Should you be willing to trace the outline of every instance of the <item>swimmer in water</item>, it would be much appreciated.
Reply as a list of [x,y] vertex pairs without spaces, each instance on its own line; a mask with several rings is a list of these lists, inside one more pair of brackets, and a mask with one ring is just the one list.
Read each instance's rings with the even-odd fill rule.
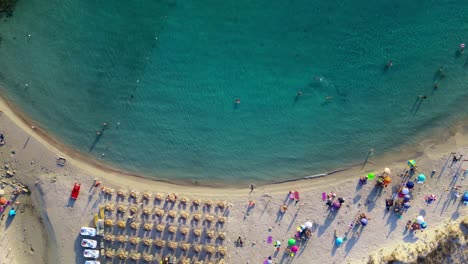
[[323,77],[317,76],[316,77],[315,75],[314,80],[321,81],[323,80]]
[[387,68],[389,68],[393,66],[393,62],[391,60],[387,62]]
[[235,103],[238,104],[240,104],[240,99],[238,97],[236,100],[235,98]]
[[298,91],[297,96],[302,96],[303,95],[302,91]]
[[462,43],[460,45],[460,52],[463,53],[464,51],[465,45],[466,44]]
[[328,96],[324,99],[327,101],[329,101],[333,100],[333,97],[332,96]]
[[438,83],[434,83],[434,84],[433,88],[436,89],[440,88],[439,87],[439,84]]

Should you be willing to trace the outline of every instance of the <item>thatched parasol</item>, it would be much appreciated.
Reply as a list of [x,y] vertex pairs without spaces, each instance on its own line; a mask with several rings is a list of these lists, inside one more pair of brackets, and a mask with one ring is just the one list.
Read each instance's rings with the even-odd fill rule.
[[131,206],[129,210],[131,213],[132,214],[136,214],[138,211],[138,207],[136,206]]
[[146,207],[144,209],[143,207],[142,214],[145,215],[150,215],[152,211],[152,208]]
[[151,198],[151,193],[147,192],[145,192],[142,197],[143,197],[144,200],[150,200]]
[[215,231],[213,230],[207,230],[206,233],[206,237],[210,239],[214,238],[215,236]]
[[111,212],[115,210],[115,205],[111,203],[106,203],[104,208],[105,208],[106,211],[110,211]]
[[105,226],[107,227],[111,227],[115,224],[113,220],[111,219],[106,219],[104,222]]
[[126,222],[124,220],[120,220],[117,222],[117,226],[122,229],[125,229],[126,227]]
[[198,221],[200,221],[201,217],[201,214],[195,214],[192,216],[193,220]]
[[189,199],[184,197],[180,199],[180,203],[185,205],[186,204],[189,202]]
[[143,227],[145,231],[149,231],[153,228],[153,224],[151,223],[145,223],[143,226]]
[[169,226],[168,228],[168,232],[172,234],[176,233],[177,231],[177,227],[175,226]]
[[118,205],[117,210],[118,212],[122,213],[126,213],[128,209],[127,206],[122,205]]
[[199,253],[200,253],[202,249],[202,245],[195,245],[192,247],[194,252]]
[[168,216],[172,218],[175,218],[177,215],[177,211],[173,210],[171,210],[168,212]]
[[200,228],[195,228],[197,229],[193,229],[193,232],[194,236],[200,237],[199,236],[201,235],[202,231]]
[[150,247],[153,242],[153,240],[149,238],[147,238],[143,240],[143,243],[144,245]]
[[190,249],[190,245],[192,244],[189,243],[181,243],[180,245],[180,249],[183,251],[188,251]]
[[130,191],[130,195],[129,193],[130,198],[137,199],[138,197],[138,192],[134,190]]
[[200,199],[196,199],[192,201],[193,205],[197,206],[201,205],[201,200]]
[[114,189],[108,188],[104,188],[104,191],[105,195],[111,196],[114,192]]
[[141,223],[136,222],[132,222],[130,225],[131,228],[135,230],[138,230],[140,228],[141,224]]
[[175,202],[177,198],[177,195],[173,193],[171,193],[166,196],[166,201],[173,202]]
[[173,241],[170,241],[168,244],[168,248],[172,249],[173,250],[177,249],[178,245],[178,243]]
[[205,206],[208,207],[214,206],[213,205],[213,201],[211,200],[206,200],[205,202]]
[[140,260],[141,256],[141,254],[139,253],[132,253],[131,255],[130,253],[130,257],[129,255],[130,259],[131,259],[135,261],[136,261]]
[[218,238],[221,240],[225,240],[226,238],[226,233],[224,232],[219,232],[218,234]]
[[128,239],[128,236],[120,235],[119,235],[116,240],[121,243],[126,243]]
[[155,215],[159,217],[162,217],[164,215],[165,211],[161,209],[157,208],[154,212]]
[[113,249],[109,249],[111,248],[105,250],[105,257],[107,258],[111,258],[115,257],[116,253],[115,255],[115,250]]
[[218,207],[222,209],[224,209],[226,206],[226,202],[224,201],[218,201],[217,203],[217,207]]
[[180,218],[185,219],[187,219],[189,217],[189,213],[185,211],[180,211]]
[[188,227],[184,227],[180,229],[180,233],[183,235],[187,235],[188,234],[190,229]]
[[216,253],[216,249],[215,246],[211,245],[205,245],[204,249],[208,254],[212,254]]
[[104,240],[108,242],[112,242],[115,241],[115,236],[111,234],[105,234],[103,238]]
[[162,224],[158,224],[156,227],[156,230],[159,232],[163,232],[166,226],[167,225]]
[[166,242],[165,240],[158,239],[154,241],[154,243],[157,247],[161,248],[165,246]]
[[162,193],[158,193],[155,195],[155,199],[159,201],[163,201],[164,199],[164,195]]
[[141,239],[140,237],[134,236],[130,238],[129,241],[131,244],[136,245],[140,243]]
[[144,254],[143,256],[143,260],[147,262],[151,262],[154,258],[154,256],[150,254]]
[[128,255],[128,251],[126,251],[122,249],[118,250],[118,251],[116,255],[119,259],[123,260],[127,259]]
[[125,197],[127,195],[127,191],[120,189],[117,191],[117,196],[121,197]]
[[191,264],[191,260],[189,259],[182,259],[181,262],[181,264]]
[[215,217],[213,215],[207,214],[205,216],[205,221],[210,222],[210,223],[214,221]]
[[222,256],[226,256],[227,254],[227,248],[223,246],[219,246],[217,250],[218,253]]
[[220,217],[217,219],[218,223],[223,224],[226,222],[226,218],[224,217]]

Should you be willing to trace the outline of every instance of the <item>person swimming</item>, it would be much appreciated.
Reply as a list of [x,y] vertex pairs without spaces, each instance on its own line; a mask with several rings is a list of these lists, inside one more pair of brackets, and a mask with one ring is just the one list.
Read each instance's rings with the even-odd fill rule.
[[235,98],[235,103],[238,104],[240,104],[240,99],[238,97],[236,100]]
[[460,45],[460,52],[463,53],[464,51],[465,45],[466,44],[462,43]]

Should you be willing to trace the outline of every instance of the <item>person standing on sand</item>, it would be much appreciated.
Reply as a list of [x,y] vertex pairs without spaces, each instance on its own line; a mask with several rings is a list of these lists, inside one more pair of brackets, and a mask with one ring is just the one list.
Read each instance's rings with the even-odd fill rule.
[[256,187],[254,184],[250,184],[250,189],[251,189],[250,193],[252,193]]

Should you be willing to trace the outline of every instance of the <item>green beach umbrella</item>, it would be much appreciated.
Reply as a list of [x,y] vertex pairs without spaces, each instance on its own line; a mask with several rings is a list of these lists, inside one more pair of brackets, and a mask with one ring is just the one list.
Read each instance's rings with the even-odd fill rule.
[[292,238],[288,240],[288,245],[290,246],[294,246],[296,242],[294,238],[293,240]]
[[408,160],[408,165],[409,167],[413,167],[416,166],[416,161],[414,160]]
[[375,174],[374,173],[370,173],[366,176],[369,177],[367,178],[371,180],[375,178]]

